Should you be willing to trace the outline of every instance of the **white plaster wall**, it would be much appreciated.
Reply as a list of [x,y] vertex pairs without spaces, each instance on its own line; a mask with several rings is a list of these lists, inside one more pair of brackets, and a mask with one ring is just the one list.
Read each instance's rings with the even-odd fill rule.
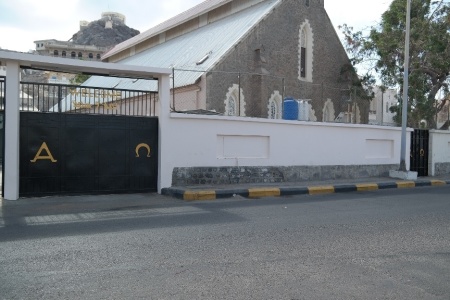
[[[200,89],[197,90],[181,91],[176,91],[175,96],[175,110],[178,111],[194,110],[199,108],[198,105],[198,94],[200,90]],[[171,102],[173,102],[173,99],[171,99]],[[171,97],[173,97],[172,94]]]
[[430,138],[429,142],[430,147],[429,152],[429,168],[431,176],[435,176],[435,163],[450,163],[450,131],[434,130],[430,130]]
[[[162,187],[171,187],[171,174],[174,167],[257,166],[295,166],[306,165],[310,166],[327,165],[371,165],[400,164],[400,154],[401,128],[352,124],[325,123],[228,117],[189,115],[171,113],[160,117],[165,119],[161,134],[164,144],[160,151],[162,166],[170,176],[166,175],[161,180]],[[407,134],[407,145],[410,145],[410,135]]]

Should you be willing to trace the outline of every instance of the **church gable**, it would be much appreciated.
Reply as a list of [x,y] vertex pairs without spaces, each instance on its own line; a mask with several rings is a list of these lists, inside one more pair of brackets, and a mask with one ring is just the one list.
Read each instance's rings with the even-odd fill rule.
[[[327,121],[333,121],[348,106],[350,82],[341,81],[341,69],[350,62],[326,12],[322,0],[210,0],[140,35],[137,43],[135,38],[120,45],[109,54],[111,59],[119,55],[121,63],[174,69],[173,87],[179,91],[183,88],[189,88],[193,91],[201,87],[200,91],[190,93],[189,98],[194,106],[188,107],[184,104],[176,106],[184,110],[206,109],[227,115],[243,115],[262,118],[279,117],[283,107],[279,102],[274,102],[272,95],[279,94],[282,99],[289,96],[299,100],[306,100],[312,111],[319,113],[311,119],[323,120],[325,104],[329,99],[333,104],[334,112],[325,114]],[[123,84],[140,85],[141,81],[131,82],[121,80],[116,82],[119,89]],[[229,87],[236,87],[238,97],[230,97]],[[103,86],[102,82],[98,82],[93,79],[89,84]],[[245,99],[245,108],[241,106],[241,99]],[[181,102],[183,96],[178,96]]]
[[[322,0],[283,0],[252,29],[211,71],[226,72],[249,72],[239,77],[242,92],[246,97],[247,108],[246,113],[250,116],[269,118],[273,117],[276,106],[270,102],[274,93],[280,93],[283,97],[290,96],[296,99],[308,100],[314,111],[322,112],[325,104],[328,100],[332,102],[336,112],[327,115],[327,121],[334,121],[340,111],[344,110],[343,99],[347,96],[350,83],[341,81],[340,76],[341,69],[349,61],[346,53],[324,8]],[[217,83],[213,80],[219,76],[210,76],[211,80],[207,82],[208,89],[207,96],[210,102],[209,109],[221,110],[216,108],[224,104],[215,103],[215,99],[223,98],[226,93],[225,86],[239,83],[237,77],[226,85]],[[323,115],[319,114],[316,118],[322,122]]]

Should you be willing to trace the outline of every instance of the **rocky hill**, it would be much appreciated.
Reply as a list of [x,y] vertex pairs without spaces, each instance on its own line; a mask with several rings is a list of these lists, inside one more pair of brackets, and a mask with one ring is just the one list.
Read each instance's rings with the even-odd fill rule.
[[[94,45],[100,47],[111,47],[128,39],[131,38],[140,33],[139,31],[129,27],[122,22],[115,20],[108,20],[103,18],[99,20],[95,21],[89,23],[88,26],[82,29],[73,35],[71,41],[76,44],[87,45]],[[112,28],[107,27],[105,23],[110,22],[112,23]]]

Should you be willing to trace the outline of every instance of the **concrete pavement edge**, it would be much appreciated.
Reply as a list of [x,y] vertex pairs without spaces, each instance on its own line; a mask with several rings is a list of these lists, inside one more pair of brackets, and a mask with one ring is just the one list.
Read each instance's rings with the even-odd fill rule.
[[353,184],[322,185],[304,186],[291,186],[287,187],[282,185],[278,187],[226,188],[219,188],[215,189],[207,188],[203,189],[199,188],[173,187],[162,189],[162,194],[187,201],[191,201],[214,200],[222,198],[229,198],[237,196],[248,198],[276,197],[281,196],[304,195],[308,194],[313,195],[337,193],[350,192],[373,191],[377,190],[397,188],[409,188],[429,186],[437,186],[450,185],[450,180],[432,180],[402,181],[389,181],[376,183],[372,182]]

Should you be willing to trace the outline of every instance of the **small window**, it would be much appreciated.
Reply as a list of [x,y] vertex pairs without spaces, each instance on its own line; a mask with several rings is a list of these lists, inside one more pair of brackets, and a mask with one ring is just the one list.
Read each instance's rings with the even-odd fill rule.
[[91,60],[93,58],[93,54],[91,53],[90,52],[88,56]]
[[71,52],[71,57],[74,58],[76,57],[76,52],[72,51],[74,52]]
[[66,51],[62,51],[62,57],[66,57]]
[[97,54],[96,57],[99,61],[101,59],[101,55],[99,54]]
[[81,52],[78,53],[78,58],[82,58],[83,56]]
[[54,50],[54,54],[53,52],[54,56],[58,56],[59,54],[58,50]]

